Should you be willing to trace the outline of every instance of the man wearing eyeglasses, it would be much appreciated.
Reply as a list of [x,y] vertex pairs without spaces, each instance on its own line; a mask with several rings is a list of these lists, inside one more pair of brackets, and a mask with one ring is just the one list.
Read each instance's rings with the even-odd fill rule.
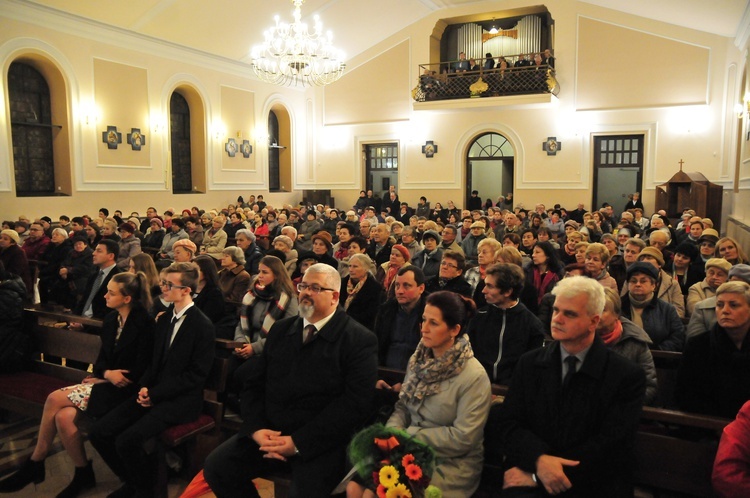
[[269,331],[263,354],[246,362],[237,370],[236,377],[244,382],[245,389],[241,394],[243,424],[238,432],[210,454],[205,463],[204,477],[217,497],[259,496],[251,480],[281,466],[292,471],[292,496],[327,497],[344,475],[346,458],[345,449],[352,435],[370,416],[377,374],[377,339],[371,332],[351,318],[338,306],[341,281],[337,270],[328,265],[318,263],[307,269],[299,286],[299,316],[278,320]]
[[30,225],[28,237],[21,247],[26,254],[28,260],[39,260],[44,253],[47,247],[50,242],[50,238],[45,234],[43,226],[40,222],[35,222]]
[[193,303],[192,296],[198,286],[199,270],[195,263],[174,263],[166,269],[161,285],[163,299],[173,304],[172,310],[163,313],[157,322],[152,362],[139,382],[141,387],[137,396],[124,402],[95,423],[90,434],[91,442],[107,464],[124,482],[123,486],[109,496],[121,497],[138,496],[152,496],[155,479],[155,467],[143,448],[144,442],[171,426],[196,420],[200,415],[203,403],[203,388],[214,360],[214,325]]
[[453,292],[468,298],[472,298],[472,287],[463,277],[463,273],[465,269],[465,259],[462,253],[451,251],[447,251],[443,253],[439,269],[439,274],[427,280],[425,290],[425,297],[431,293],[443,290]]

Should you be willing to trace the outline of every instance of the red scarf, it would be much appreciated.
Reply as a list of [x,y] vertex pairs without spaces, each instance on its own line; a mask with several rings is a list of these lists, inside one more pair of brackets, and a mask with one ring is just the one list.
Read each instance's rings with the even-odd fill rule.
[[537,266],[533,267],[533,283],[537,293],[537,304],[540,304],[549,287],[559,280],[558,275],[552,271],[549,270],[545,273],[543,279]]
[[621,320],[616,320],[615,326],[613,330],[605,334],[600,334],[601,339],[603,340],[606,345],[610,345],[616,343],[620,339],[623,329]]

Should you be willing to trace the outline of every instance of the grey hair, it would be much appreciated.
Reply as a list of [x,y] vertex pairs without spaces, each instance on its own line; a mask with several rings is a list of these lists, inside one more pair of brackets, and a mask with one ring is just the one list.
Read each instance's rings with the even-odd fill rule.
[[225,255],[230,255],[235,264],[244,265],[246,261],[245,258],[244,253],[242,249],[236,246],[231,246],[225,248],[221,253]]
[[591,278],[582,276],[575,276],[560,280],[552,290],[552,294],[557,297],[572,298],[584,294],[587,299],[586,310],[589,315],[599,315],[603,312],[605,304],[605,296],[603,288],[599,282]]
[[716,292],[717,297],[723,294],[728,293],[734,293],[743,295],[747,303],[750,304],[750,284],[742,281],[729,281],[719,286]]
[[235,234],[235,239],[240,236],[243,236],[249,240],[253,243],[257,242],[256,241],[256,238],[254,234],[254,233],[247,229],[239,229]]
[[294,235],[289,237],[294,241],[298,238],[297,237],[298,234],[296,229],[292,226],[284,226],[281,231],[281,234],[284,234],[284,231],[291,231]]
[[325,277],[325,285],[330,288],[334,289],[339,292],[341,285],[341,278],[338,270],[327,264],[323,263],[315,263],[306,270],[306,274],[314,275],[315,274],[323,274]]
[[350,262],[355,259],[359,261],[365,268],[370,274],[375,275],[375,265],[371,258],[366,254],[356,253],[349,257]]
[[68,237],[68,233],[65,229],[61,228],[57,227],[59,228],[55,228],[52,232],[53,236],[54,234],[58,234],[66,238]]

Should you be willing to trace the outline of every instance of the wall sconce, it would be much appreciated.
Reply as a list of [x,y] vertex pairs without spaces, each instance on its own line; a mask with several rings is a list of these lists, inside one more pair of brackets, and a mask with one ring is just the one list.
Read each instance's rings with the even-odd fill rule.
[[150,120],[153,133],[156,134],[164,133],[167,129],[166,121],[164,117],[160,115],[153,115]]
[[212,129],[212,134],[217,141],[223,142],[226,135],[226,129],[222,122],[218,121],[213,124]]
[[82,103],[79,107],[80,119],[81,123],[86,126],[92,125],[96,125],[100,114],[96,106],[92,103]]
[[738,119],[743,119],[746,114],[750,116],[750,92],[746,92],[743,97],[743,102],[735,104],[733,110],[737,115]]

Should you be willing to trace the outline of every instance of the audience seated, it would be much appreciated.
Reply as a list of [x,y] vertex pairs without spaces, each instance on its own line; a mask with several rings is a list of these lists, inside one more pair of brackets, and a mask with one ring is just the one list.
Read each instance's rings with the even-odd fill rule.
[[19,245],[20,239],[18,233],[12,229],[7,229],[0,231],[0,262],[2,262],[7,272],[17,275],[21,278],[26,288],[27,296],[31,296],[33,285],[28,260],[25,253]]
[[218,284],[223,296],[225,300],[235,303],[241,302],[250,285],[250,276],[244,267],[245,262],[244,253],[239,247],[233,246],[225,248],[222,252],[223,257],[220,261],[221,267]]
[[420,267],[428,280],[439,273],[443,250],[440,246],[441,242],[441,238],[435,230],[428,230],[423,233],[422,239],[423,249],[416,254],[412,259],[411,264]]
[[427,280],[425,290],[426,295],[442,290],[450,291],[467,297],[471,297],[472,293],[471,285],[462,277],[465,269],[465,259],[462,252],[447,250],[443,252],[438,274]]
[[374,276],[375,267],[371,259],[365,254],[352,254],[348,262],[348,275],[342,279],[340,293],[340,304],[349,316],[370,330],[374,330],[378,309],[385,297],[384,289]]
[[713,489],[718,498],[744,498],[750,489],[750,401],[747,401],[739,411],[735,420],[724,428],[713,467],[712,478]]

